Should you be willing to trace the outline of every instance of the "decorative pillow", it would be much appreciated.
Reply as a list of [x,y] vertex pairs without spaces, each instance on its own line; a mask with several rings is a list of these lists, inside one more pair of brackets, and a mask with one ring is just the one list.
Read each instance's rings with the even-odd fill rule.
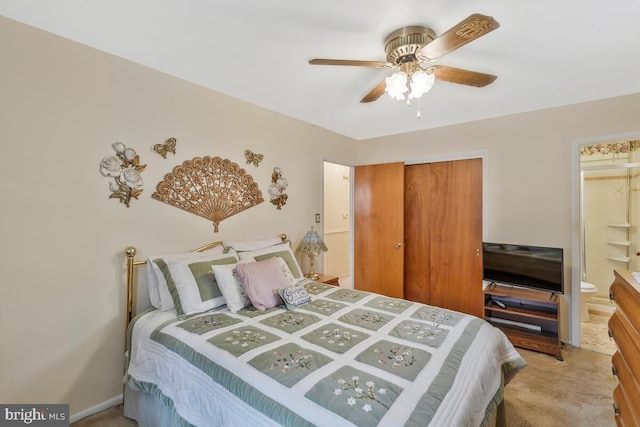
[[[292,286],[295,286],[300,279],[296,279],[293,275],[288,265],[285,260],[281,257],[272,257],[275,258],[279,263],[283,273],[289,282]],[[258,261],[252,258],[250,258],[254,261]]]
[[291,286],[283,271],[281,262],[276,258],[271,258],[260,261],[245,263],[239,263],[234,270],[241,280],[244,291],[254,307],[259,310],[264,310],[275,307],[283,303],[278,293],[278,289],[287,288]]
[[278,237],[274,238],[270,238],[254,240],[240,241],[224,241],[223,244],[225,248],[231,248],[239,252],[242,251],[249,251],[261,249],[281,243],[282,243],[282,239]]
[[310,298],[305,288],[300,286],[294,286],[284,289],[278,289],[279,294],[288,309],[291,310],[306,304],[310,302]]
[[[215,257],[223,253],[225,247],[219,246],[208,250],[200,252],[190,252],[151,256],[147,258],[147,269],[149,293],[152,305],[160,310],[165,311],[175,308],[173,300],[167,286],[166,280],[158,265],[154,260],[161,259],[186,260]],[[231,250],[229,254],[237,258],[236,252]]]
[[286,262],[294,278],[298,279],[303,277],[302,271],[291,249],[289,241],[281,244],[275,245],[265,248],[252,251],[242,252],[238,253],[240,259],[249,258],[253,258],[257,261],[268,259],[274,257],[280,257]]
[[175,308],[179,316],[200,313],[224,305],[225,301],[211,270],[211,264],[235,264],[238,260],[235,254],[222,254],[218,255],[187,260],[166,259],[160,258],[153,261],[159,268],[165,280]]
[[[242,282],[233,269],[239,264],[227,264],[225,265],[213,265],[211,266],[219,288],[225,300],[227,306],[231,312],[235,313],[239,310],[252,304],[246,295],[242,287]],[[240,261],[240,263],[251,262],[255,262],[255,260],[251,258]]]

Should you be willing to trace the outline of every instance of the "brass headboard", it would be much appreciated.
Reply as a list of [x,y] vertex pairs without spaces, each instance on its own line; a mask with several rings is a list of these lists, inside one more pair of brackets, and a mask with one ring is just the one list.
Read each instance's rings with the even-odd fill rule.
[[[133,288],[134,284],[134,267],[147,264],[147,259],[137,260],[135,258],[137,252],[136,248],[132,246],[125,247],[124,253],[126,257],[127,265],[126,288],[127,288],[126,305],[125,312],[126,316],[125,325],[125,337],[127,333],[129,325],[132,319],[134,296]],[[223,246],[223,241],[217,241],[193,250],[190,252],[201,252],[219,246]],[[278,236],[284,243],[287,239],[287,234],[281,234]],[[126,339],[125,340],[125,353],[128,349]]]

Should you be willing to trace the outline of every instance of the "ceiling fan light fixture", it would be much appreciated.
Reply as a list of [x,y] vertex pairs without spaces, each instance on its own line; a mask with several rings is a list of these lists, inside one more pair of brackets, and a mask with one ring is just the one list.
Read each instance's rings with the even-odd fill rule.
[[408,98],[412,99],[419,98],[426,93],[433,87],[435,80],[435,75],[432,73],[428,73],[422,70],[418,70],[411,75],[411,82],[410,84],[411,90],[408,96]]
[[400,71],[395,73],[390,76],[385,78],[385,91],[389,94],[391,98],[399,100],[405,100],[405,94],[408,90],[407,85],[408,79],[408,75],[404,72]]
[[419,99],[432,88],[435,79],[452,83],[476,87],[483,87],[494,82],[498,76],[441,65],[430,65],[426,64],[439,58],[489,33],[501,25],[492,17],[474,13],[437,37],[432,29],[421,26],[411,26],[399,28],[388,35],[384,42],[387,61],[375,61],[317,58],[308,61],[312,65],[336,65],[383,68],[400,68],[397,72],[381,81],[360,100],[361,104],[378,100],[386,91],[392,99],[403,100],[409,105],[412,99]]
[[385,90],[392,99],[401,100],[406,100],[408,104],[411,99],[419,98],[430,90],[433,86],[435,81],[435,77],[434,73],[428,73],[421,69],[412,72],[398,71],[385,79]]

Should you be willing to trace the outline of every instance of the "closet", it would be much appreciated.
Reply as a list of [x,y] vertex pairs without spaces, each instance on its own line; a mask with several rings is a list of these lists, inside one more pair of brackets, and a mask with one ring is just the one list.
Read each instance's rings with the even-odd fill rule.
[[358,166],[354,172],[354,288],[451,309],[483,317],[482,270],[482,158],[407,165],[400,163]]

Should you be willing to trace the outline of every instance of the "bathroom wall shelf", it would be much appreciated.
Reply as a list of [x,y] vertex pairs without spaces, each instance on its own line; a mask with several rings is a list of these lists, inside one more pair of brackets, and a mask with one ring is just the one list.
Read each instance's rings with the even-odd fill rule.
[[608,241],[607,243],[612,245],[625,246],[630,246],[631,241]]
[[630,224],[628,223],[608,223],[607,226],[612,227],[629,228],[630,226]]
[[[628,220],[623,222],[610,222],[606,225],[610,227],[617,228],[618,231],[615,231],[616,236],[611,240],[607,241],[607,243],[613,246],[617,246],[617,248],[612,250],[613,253],[607,256],[606,259],[612,261],[625,263],[629,263],[631,259],[629,253],[631,244],[630,239],[630,224]],[[627,217],[628,215],[628,207],[627,209]],[[624,237],[620,235],[624,233]],[[623,240],[617,240],[619,239],[625,239]]]
[[[512,343],[515,346],[554,355],[558,360],[562,360],[561,350],[562,344],[560,337],[560,303],[558,294],[546,291],[503,285],[492,283],[484,289],[485,309],[485,320],[502,330]],[[500,303],[504,304],[504,308],[500,307]]]
[[626,263],[630,262],[630,258],[629,257],[619,256],[607,256],[607,259],[614,261],[624,262]]

